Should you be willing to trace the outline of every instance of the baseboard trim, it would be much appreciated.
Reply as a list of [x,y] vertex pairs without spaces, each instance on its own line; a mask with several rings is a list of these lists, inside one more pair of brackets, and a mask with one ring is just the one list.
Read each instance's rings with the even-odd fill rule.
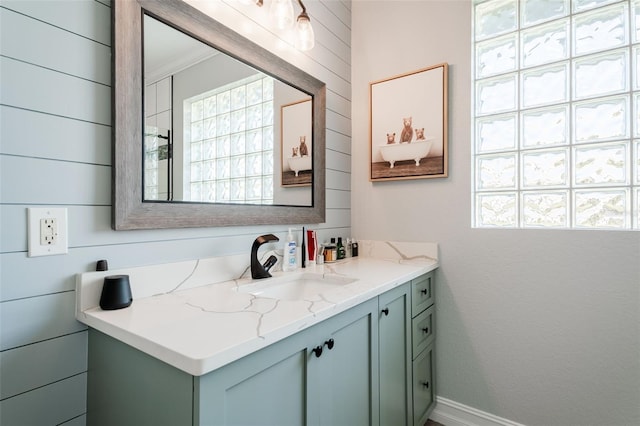
[[525,426],[525,425],[508,420],[445,398],[440,397],[436,397],[436,405],[429,418],[434,421],[442,424],[446,426]]

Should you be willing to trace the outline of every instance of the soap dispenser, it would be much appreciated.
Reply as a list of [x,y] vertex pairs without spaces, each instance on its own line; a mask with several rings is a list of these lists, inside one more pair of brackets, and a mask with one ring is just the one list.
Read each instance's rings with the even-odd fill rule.
[[289,228],[287,237],[287,241],[285,244],[284,254],[283,271],[293,271],[297,269],[297,249],[296,242],[293,236],[291,227]]

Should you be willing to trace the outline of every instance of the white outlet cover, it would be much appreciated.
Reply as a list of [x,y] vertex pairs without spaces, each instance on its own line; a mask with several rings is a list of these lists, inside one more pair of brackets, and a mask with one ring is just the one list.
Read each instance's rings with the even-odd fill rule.
[[[64,254],[68,254],[67,213],[67,208],[27,208],[28,219],[27,223],[28,231],[28,256],[32,257]],[[57,229],[56,244],[41,244],[41,219],[56,219]]]

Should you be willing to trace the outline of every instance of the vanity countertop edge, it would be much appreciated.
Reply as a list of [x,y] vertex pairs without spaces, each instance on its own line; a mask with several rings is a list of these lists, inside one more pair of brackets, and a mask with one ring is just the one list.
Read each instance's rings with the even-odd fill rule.
[[[194,376],[204,375],[373,298],[439,267],[436,245],[434,250],[425,250],[429,254],[409,255],[401,253],[393,258],[383,251],[381,257],[363,256],[323,265],[316,265],[296,271],[350,277],[358,281],[328,291],[308,300],[283,300],[253,295],[239,290],[243,286],[255,284],[257,280],[247,278],[229,279],[229,273],[221,273],[217,281],[206,283],[207,265],[220,269],[220,265],[240,264],[245,257],[233,256],[226,258],[177,263],[171,270],[177,277],[172,277],[165,273],[152,284],[149,269],[139,268],[78,274],[76,281],[76,319],[82,323]],[[97,290],[105,275],[133,273],[132,280],[133,304],[123,309],[106,311],[98,307]],[[416,253],[416,244],[408,243],[404,251]],[[283,276],[292,272],[275,272],[274,277]],[[402,244],[397,242],[392,251]],[[367,254],[375,254],[373,248]]]

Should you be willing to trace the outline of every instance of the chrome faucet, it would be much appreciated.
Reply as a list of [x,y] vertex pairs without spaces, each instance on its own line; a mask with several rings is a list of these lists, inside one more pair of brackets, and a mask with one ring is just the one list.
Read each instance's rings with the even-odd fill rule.
[[257,237],[253,243],[251,251],[251,274],[253,279],[258,279],[271,277],[271,275],[268,271],[277,261],[276,257],[272,255],[267,260],[264,265],[259,262],[257,255],[259,247],[263,244],[270,241],[279,241],[278,237],[272,234],[268,234]]

